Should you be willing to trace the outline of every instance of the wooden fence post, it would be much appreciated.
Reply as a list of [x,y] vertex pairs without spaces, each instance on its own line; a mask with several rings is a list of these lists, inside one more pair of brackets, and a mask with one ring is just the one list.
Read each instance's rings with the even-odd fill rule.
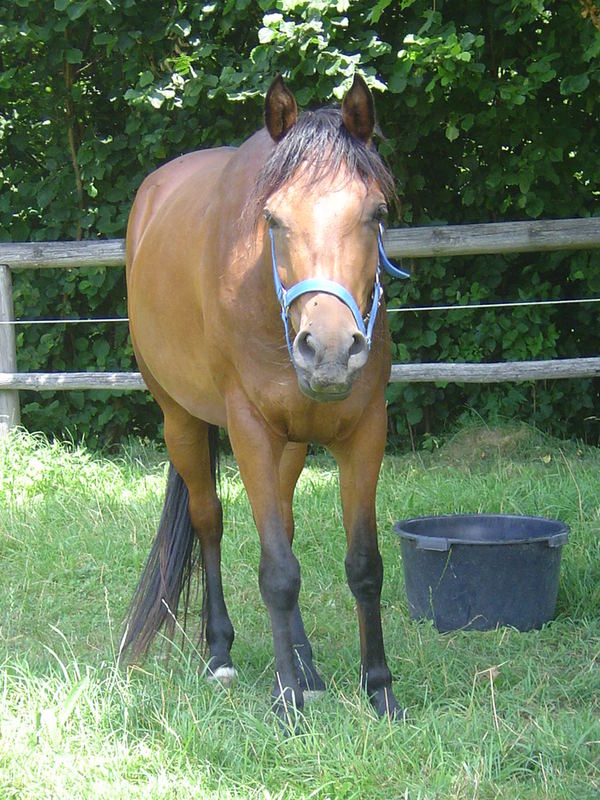
[[[8,266],[0,264],[0,372],[16,372],[16,350],[14,325],[6,323],[12,322],[14,318],[11,271]],[[12,390],[2,390],[0,394],[0,436],[4,436],[10,429],[20,423],[20,412],[18,391]]]

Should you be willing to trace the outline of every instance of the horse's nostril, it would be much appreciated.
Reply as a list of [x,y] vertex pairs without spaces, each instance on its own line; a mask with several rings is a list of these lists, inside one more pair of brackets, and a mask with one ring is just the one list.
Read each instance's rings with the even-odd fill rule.
[[296,337],[296,345],[297,351],[307,363],[311,363],[315,361],[316,348],[311,334],[307,331],[303,331]]
[[362,354],[366,351],[367,347],[367,341],[364,335],[358,332],[353,335],[353,340],[349,350],[349,357],[357,356]]

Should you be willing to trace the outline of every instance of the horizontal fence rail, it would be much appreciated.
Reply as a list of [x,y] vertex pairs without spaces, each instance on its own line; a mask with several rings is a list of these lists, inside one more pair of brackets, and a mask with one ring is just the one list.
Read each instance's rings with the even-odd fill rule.
[[9,390],[15,391],[22,390],[44,391],[97,390],[143,390],[147,388],[140,373],[134,372],[104,373],[96,372],[75,372],[71,373],[0,373],[0,391]]
[[[125,262],[125,240],[91,240],[72,242],[0,243],[0,434],[19,422],[18,390],[48,391],[67,390],[145,390],[145,385],[139,373],[17,373],[11,276],[12,270],[101,267],[123,267]],[[600,217],[588,218],[391,229],[385,232],[384,244],[388,254],[395,258],[415,258],[600,248]],[[600,357],[486,364],[468,364],[464,363],[396,364],[392,367],[391,382],[447,382],[482,383],[600,376]]]
[[[571,249],[591,249],[600,247],[600,217],[577,219],[494,223],[389,229],[385,233],[384,242],[387,253],[393,257],[419,258],[426,257],[545,251]],[[125,262],[125,240],[117,239],[65,242],[0,243],[0,264],[9,266],[11,270],[95,267],[122,267]]]
[[428,257],[515,253],[520,252],[539,252],[559,250],[593,249],[600,247],[600,217],[577,219],[492,223],[391,229],[386,232],[385,245],[389,254],[396,257],[417,258]]
[[9,266],[12,270],[25,269],[40,269],[102,267],[123,267],[125,263],[125,240],[121,239],[114,240],[95,240],[60,242],[8,243],[0,243],[0,263]]
[[[435,363],[393,364],[390,378],[390,382],[430,382],[489,383],[549,379],[592,377],[600,377],[600,357],[496,363]],[[0,391],[11,390],[59,391],[91,389],[98,390],[145,390],[146,386],[140,374],[135,372],[119,373],[82,372],[78,373],[0,373]]]
[[600,357],[514,362],[494,363],[451,363],[393,364],[390,382],[442,382],[465,383],[488,383],[592,377],[600,377]]

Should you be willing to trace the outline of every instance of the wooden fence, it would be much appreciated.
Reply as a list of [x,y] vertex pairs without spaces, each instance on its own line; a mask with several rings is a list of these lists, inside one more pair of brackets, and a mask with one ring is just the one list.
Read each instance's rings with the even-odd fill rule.
[[[15,331],[13,317],[11,271],[21,269],[42,269],[96,267],[123,267],[125,258],[124,240],[72,242],[0,243],[0,434],[19,422],[18,390],[124,389],[129,390],[146,389],[139,373],[16,373]],[[388,254],[395,258],[408,258],[600,248],[600,217],[593,218],[393,229],[386,231],[385,246]],[[393,364],[391,380],[401,382],[445,381],[477,383],[600,376],[600,357],[542,361],[475,364]]]

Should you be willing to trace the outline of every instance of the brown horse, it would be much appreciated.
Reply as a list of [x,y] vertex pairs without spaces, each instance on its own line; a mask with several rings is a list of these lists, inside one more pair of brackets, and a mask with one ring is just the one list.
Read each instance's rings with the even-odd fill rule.
[[278,76],[266,94],[265,127],[239,147],[194,152],[164,165],[143,182],[132,209],[127,234],[127,279],[131,336],[142,375],[164,414],[164,434],[172,466],[159,530],[128,615],[121,649],[131,646],[133,658],[143,655],[163,622],[171,630],[182,593],[187,609],[190,576],[200,556],[205,583],[205,629],[208,648],[208,677],[227,683],[236,675],[230,653],[234,633],[224,600],[221,576],[222,515],[215,482],[215,430],[226,428],[252,508],[261,543],[259,586],[272,623],[275,664],[274,708],[282,717],[303,707],[305,692],[325,689],[315,668],[299,610],[300,566],[292,551],[294,528],[291,499],[311,441],[328,447],[338,463],[347,551],[345,564],[348,581],[357,603],[361,650],[361,683],[379,715],[399,716],[384,652],[380,612],[382,562],[377,543],[375,492],[385,445],[387,421],[384,394],[390,371],[390,342],[385,312],[376,313],[381,301],[379,265],[385,259],[379,233],[394,181],[370,142],[374,126],[374,102],[365,81],[357,77],[339,109],[327,108],[298,115],[294,97]]

